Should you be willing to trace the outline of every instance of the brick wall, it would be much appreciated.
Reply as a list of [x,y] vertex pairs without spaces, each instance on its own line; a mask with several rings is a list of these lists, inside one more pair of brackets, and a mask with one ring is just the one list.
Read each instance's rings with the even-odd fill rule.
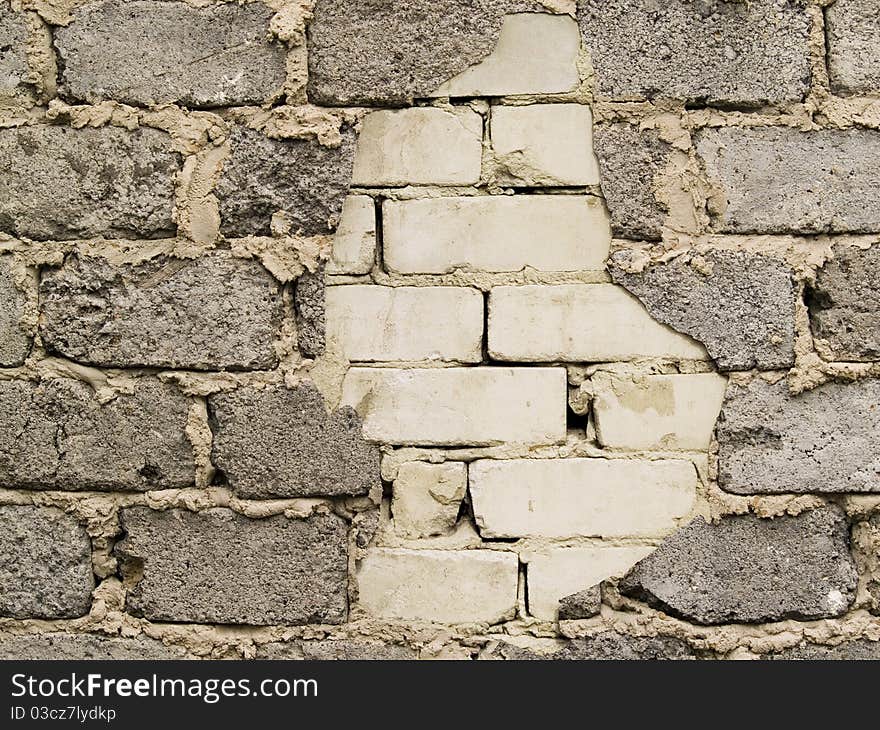
[[880,304],[874,283],[880,268],[880,37],[877,0],[670,0],[337,2],[187,2],[180,0],[0,0],[0,657],[489,658],[880,658]]

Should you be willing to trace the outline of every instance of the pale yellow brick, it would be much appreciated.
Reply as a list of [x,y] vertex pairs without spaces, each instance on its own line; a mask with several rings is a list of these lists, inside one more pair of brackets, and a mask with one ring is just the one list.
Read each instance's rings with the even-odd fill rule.
[[340,222],[334,237],[331,257],[327,264],[327,274],[363,275],[369,273],[374,263],[376,242],[376,220],[375,203],[369,196],[351,195],[344,200]]
[[391,507],[395,532],[409,538],[417,538],[443,534],[454,528],[467,487],[467,468],[465,463],[455,462],[432,464],[421,462],[410,462],[401,465],[392,486],[392,500]]

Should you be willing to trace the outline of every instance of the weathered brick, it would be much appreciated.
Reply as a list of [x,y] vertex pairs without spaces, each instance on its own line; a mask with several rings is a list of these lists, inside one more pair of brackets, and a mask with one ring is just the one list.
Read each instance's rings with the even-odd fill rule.
[[47,379],[39,383],[17,380],[0,381],[0,486],[11,488],[83,490],[89,489],[138,491],[193,486],[194,464],[192,449],[185,432],[189,407],[188,399],[172,386],[144,378],[136,381],[130,393],[120,393],[111,401],[101,404],[90,386],[82,381],[67,379]]
[[706,354],[702,345],[654,321],[639,302],[620,287],[606,284],[503,286],[493,288],[489,296],[488,343],[490,358],[503,361],[550,362],[612,361],[633,360],[649,357],[673,357],[705,360]]
[[305,271],[296,281],[294,292],[294,305],[298,347],[301,354],[307,357],[316,357],[324,353],[326,344],[326,284],[323,266],[314,272]]
[[469,486],[475,519],[482,538],[553,537],[598,536],[603,537],[656,536],[668,533],[691,510],[697,485],[696,471],[690,462],[677,460],[639,461],[627,459],[568,458],[558,459],[476,460],[469,465]]
[[420,107],[402,110],[373,112],[363,119],[354,163],[352,184],[362,186],[400,186],[410,184],[465,185],[476,184],[480,180],[483,120],[481,116],[466,106],[452,111],[436,108]]
[[531,195],[527,196],[488,196],[391,201],[383,204],[384,258],[389,269],[399,273],[448,273],[458,268],[497,272],[519,271],[527,267],[545,271],[600,270],[604,268],[611,240],[610,229],[602,200],[591,196]]
[[357,661],[390,660],[411,660],[417,658],[417,652],[410,647],[366,639],[325,639],[327,640],[304,641],[270,642],[256,646],[256,659],[279,660],[288,660],[293,659],[325,661],[330,660],[353,660]]
[[800,515],[761,519],[751,514],[726,517],[716,524],[709,524],[700,517],[664,541],[658,549],[635,566],[618,585],[624,594],[644,601],[667,613],[699,624],[756,623],[788,619],[809,620],[843,615],[853,601],[857,575],[850,552],[847,525],[841,511],[830,508],[809,511]]
[[880,228],[880,169],[873,163],[880,153],[880,132],[865,129],[802,131],[786,127],[759,127],[741,128],[727,127],[722,129],[702,131],[697,136],[697,150],[703,160],[711,182],[719,189],[720,208],[713,222],[718,231],[733,233],[819,233],[874,232]]
[[692,660],[697,658],[692,648],[685,642],[675,637],[662,635],[641,637],[628,635],[613,631],[604,631],[591,636],[566,642],[559,650],[544,654],[518,647],[505,641],[499,644],[491,658],[515,660]]
[[91,543],[85,528],[74,517],[55,507],[1,506],[0,511],[0,616],[16,618],[72,618],[85,615],[89,611],[94,583],[91,561]]
[[223,472],[236,493],[246,498],[286,497],[320,495],[360,495],[379,485],[379,450],[363,442],[360,419],[351,408],[344,407],[328,414],[323,398],[315,386],[307,381],[292,389],[281,386],[260,388],[247,386],[210,396],[208,402],[213,434],[212,460]]
[[334,237],[332,255],[326,266],[326,273],[356,275],[369,273],[375,260],[376,242],[376,206],[371,197],[360,195],[350,195],[345,198],[342,209],[340,222]]
[[417,538],[443,534],[451,530],[456,523],[467,488],[467,465],[461,462],[450,462],[439,464],[419,462],[409,462],[401,465],[393,483],[391,508],[395,532],[411,538]]
[[719,485],[725,490],[740,494],[830,492],[863,492],[880,491],[880,458],[876,446],[880,435],[880,380],[869,379],[850,383],[828,383],[798,395],[791,395],[784,380],[773,385],[756,377],[748,384],[729,384],[717,429],[719,448]]
[[347,285],[327,288],[327,303],[328,337],[338,345],[345,358],[353,362],[439,360],[445,361],[480,362],[483,330],[483,295],[477,289],[462,287],[389,287],[369,285]]
[[355,132],[346,126],[341,131],[341,143],[336,147],[328,147],[313,139],[272,139],[250,128],[235,127],[229,135],[231,151],[216,187],[222,224],[221,230],[225,236],[269,235],[272,214],[281,211],[285,213],[295,234],[308,235],[329,234],[336,229],[341,213],[343,202],[350,184],[355,147]]
[[513,617],[517,600],[518,560],[515,553],[489,550],[412,550],[383,548],[369,551],[360,565],[358,572],[359,605],[371,615],[392,619],[431,621],[450,624],[471,623],[494,623]]
[[796,290],[791,269],[782,260],[756,253],[714,250],[691,257],[678,257],[668,261],[650,264],[640,271],[629,271],[631,252],[623,251],[612,254],[610,269],[613,280],[641,299],[653,318],[701,342],[721,370],[778,369],[791,367],[794,363],[795,309]]
[[809,47],[810,18],[804,3],[793,0],[763,0],[758,3],[728,2],[724,0],[706,0],[696,3],[685,0],[671,0],[661,3],[650,0],[578,0],[578,15],[585,45],[589,52],[600,95],[618,100],[677,99],[698,103],[759,105],[765,103],[802,100],[807,91],[810,80]]
[[286,77],[286,50],[281,43],[269,41],[268,26],[274,11],[259,1],[245,4],[227,3],[199,8],[185,2],[169,2],[112,0],[88,5],[76,10],[71,24],[55,30],[54,42],[62,63],[61,92],[70,98],[95,103],[105,99],[140,105],[175,103],[196,107],[211,107],[238,104],[258,104],[271,99],[280,93]]
[[125,536],[114,548],[123,565],[135,568],[143,575],[127,595],[126,608],[136,616],[158,621],[246,624],[270,624],[341,623],[346,619],[348,572],[346,521],[333,514],[314,515],[306,519],[290,519],[281,515],[254,520],[220,507],[197,513],[182,510],[155,511],[145,507],[133,507],[120,512]]
[[762,659],[787,661],[794,660],[825,661],[836,660],[858,661],[871,660],[880,660],[880,641],[873,641],[865,639],[856,639],[854,640],[846,640],[833,646],[807,643],[770,653],[762,657]]
[[180,166],[180,156],[172,151],[169,134],[154,129],[140,128],[132,131],[112,126],[76,129],[67,127],[38,125],[0,130],[0,231],[36,239],[66,239],[96,237],[147,238],[173,235],[175,231],[172,215],[175,176]]
[[29,72],[27,50],[30,35],[25,15],[12,11],[8,2],[4,0],[0,5],[0,94],[13,97],[24,95],[25,99],[29,94]]
[[364,420],[364,434],[367,439],[389,444],[453,445],[488,445],[506,442],[549,444],[563,442],[566,430],[565,403],[565,371],[561,368],[485,368],[396,369],[386,368],[351,368],[344,379],[342,402],[356,408]]
[[837,0],[825,9],[825,30],[828,47],[828,67],[832,90],[840,95],[878,92],[880,88],[880,26],[877,22],[877,6],[875,0]]
[[165,645],[160,641],[142,636],[131,638],[114,637],[97,634],[73,634],[54,632],[45,634],[24,634],[11,636],[0,640],[0,660],[45,660],[68,661],[93,660],[178,660],[188,658],[183,648]]
[[163,256],[133,265],[113,265],[103,258],[70,256],[60,268],[44,272],[40,286],[42,314],[40,331],[47,350],[72,359],[100,366],[183,368],[201,370],[269,369],[278,362],[273,342],[279,337],[282,314],[281,285],[257,261],[238,259],[222,254],[211,254],[195,260],[182,260]]
[[835,249],[833,258],[817,271],[815,285],[807,292],[813,338],[822,340],[822,345],[834,360],[853,361],[875,361],[880,359],[880,292],[876,286],[880,275],[880,247],[874,246],[867,249],[855,247],[841,247]]
[[0,367],[14,367],[22,364],[30,351],[30,338],[22,326],[22,319],[27,301],[25,293],[18,287],[14,279],[13,261],[11,256],[0,256]]

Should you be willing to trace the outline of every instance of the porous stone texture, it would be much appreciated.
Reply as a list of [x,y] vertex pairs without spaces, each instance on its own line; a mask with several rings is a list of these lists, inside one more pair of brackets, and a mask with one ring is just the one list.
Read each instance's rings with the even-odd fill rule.
[[326,291],[324,269],[320,268],[314,272],[305,271],[296,281],[294,292],[294,301],[295,319],[297,331],[297,344],[301,354],[307,357],[317,357],[325,351],[326,341]]
[[283,386],[254,387],[244,386],[229,392],[214,394],[208,400],[210,418],[213,432],[212,459],[237,494],[249,498],[287,497],[322,495],[360,495],[379,485],[379,454],[376,448],[367,444],[361,434],[361,422],[354,410],[345,406],[329,414],[323,398],[312,382],[306,381],[291,389]]
[[172,215],[175,175],[180,167],[180,155],[171,151],[171,138],[166,132],[143,127],[131,130],[111,126],[75,129],[70,127],[37,125],[0,130],[0,231],[36,239],[68,239],[93,237],[148,238],[173,235],[175,231]]
[[831,87],[835,93],[845,95],[877,92],[880,88],[880,26],[877,22],[877,6],[873,0],[838,0],[825,9],[825,31],[828,47],[828,65]]
[[633,252],[621,251],[612,255],[610,269],[613,279],[641,300],[653,318],[705,344],[707,351],[721,370],[778,369],[791,367],[794,363],[795,311],[795,286],[791,269],[781,260],[765,255],[739,251],[712,250],[687,260],[684,256],[648,265],[641,270],[632,271]]
[[762,659],[787,661],[792,660],[826,661],[835,660],[857,661],[872,660],[880,660],[880,641],[873,641],[862,639],[844,641],[833,646],[805,643],[763,656]]
[[183,648],[166,645],[160,641],[142,636],[127,638],[90,634],[47,633],[45,634],[22,634],[0,639],[0,659],[5,660],[73,661],[92,660],[178,660],[188,658]]
[[29,353],[31,344],[29,336],[22,326],[22,319],[27,302],[26,294],[16,285],[14,264],[11,256],[0,256],[0,367],[14,367],[22,364]]
[[292,234],[309,235],[330,234],[336,229],[351,179],[356,134],[348,127],[341,128],[341,143],[335,147],[325,146],[312,137],[301,139],[272,139],[252,129],[236,125],[229,135],[231,151],[216,187],[222,233],[228,237],[269,234],[272,215],[282,211],[291,225]]
[[[73,618],[88,614],[94,583],[91,561],[91,542],[85,528],[74,517],[55,507],[0,506],[0,616],[15,618],[41,618],[46,619]],[[0,642],[0,654],[4,643]]]
[[839,616],[846,612],[854,598],[856,571],[849,549],[848,528],[843,514],[834,507],[808,511],[799,515],[762,519],[750,514],[724,517],[716,524],[709,524],[701,516],[665,540],[657,550],[637,564],[618,585],[623,594],[643,601],[671,615],[703,625],[730,623],[757,623],[789,619],[808,620]]
[[868,379],[850,383],[828,383],[797,395],[791,395],[784,380],[772,385],[759,377],[745,384],[729,384],[716,432],[719,445],[719,485],[725,490],[740,494],[829,492],[863,492],[880,491],[880,458],[876,446],[880,437],[880,380]]
[[839,247],[834,250],[834,257],[817,271],[815,283],[807,292],[811,327],[814,338],[819,340],[829,359],[866,362],[880,360],[880,294],[876,286],[880,271],[880,245],[865,249],[854,247]]
[[356,275],[369,273],[374,263],[376,248],[376,207],[371,197],[363,195],[350,195],[345,198],[339,224],[334,237],[331,257],[326,266],[326,274],[345,274]]
[[793,0],[765,0],[759,3],[729,2],[725,0],[671,0],[661,3],[650,0],[578,0],[578,17],[584,43],[589,51],[600,95],[617,100],[678,99],[696,103],[747,105],[801,100],[807,92],[810,80],[809,47],[810,18],[804,3]]
[[456,523],[467,488],[467,465],[459,462],[432,464],[420,462],[411,462],[401,465],[393,484],[391,511],[394,521],[395,532],[411,538],[417,538],[443,534],[451,530]]
[[27,54],[26,50],[29,36],[29,32],[24,14],[12,12],[9,3],[4,1],[0,5],[0,94],[13,97],[28,93],[29,73]]
[[259,262],[216,254],[189,261],[162,256],[134,265],[115,265],[102,258],[69,256],[60,268],[43,273],[40,284],[42,313],[40,333],[47,350],[77,361],[101,366],[160,367],[212,370],[271,369],[278,361],[273,342],[279,337],[282,314],[281,286]]
[[317,661],[340,660],[368,661],[381,660],[410,660],[418,658],[416,651],[407,646],[360,639],[325,639],[327,640],[293,642],[271,642],[257,646],[256,659],[279,660],[299,659]]
[[254,520],[220,507],[196,513],[178,509],[155,511],[145,507],[132,507],[120,512],[125,537],[115,545],[115,553],[126,566],[136,567],[141,577],[127,594],[126,607],[135,615],[155,621],[201,622],[231,624],[335,624],[345,621],[347,614],[348,557],[347,552],[348,531],[345,521],[333,514],[316,514],[306,519],[291,519],[281,515]]
[[269,23],[274,11],[259,1],[245,4],[226,3],[205,7],[196,7],[185,2],[169,2],[113,0],[86,5],[76,10],[71,23],[56,30],[53,40],[61,61],[61,90],[67,97],[92,103],[107,99],[138,105],[175,103],[195,107],[209,107],[239,104],[259,104],[279,94],[286,78],[285,48],[281,43],[269,41]]
[[590,618],[600,614],[602,598],[600,585],[596,585],[560,599],[557,612],[559,621],[570,620],[578,620]]
[[641,637],[631,636],[613,631],[604,631],[591,636],[566,642],[561,649],[550,653],[542,654],[504,642],[497,647],[494,658],[513,660],[690,660],[697,658],[692,648],[685,642],[675,637],[662,635]]
[[869,233],[877,230],[880,224],[880,170],[874,162],[880,152],[880,133],[865,129],[802,131],[789,127],[725,128],[701,131],[696,136],[697,150],[704,163],[709,179],[717,188],[714,222],[716,230],[728,233]]
[[186,435],[189,401],[174,387],[145,377],[135,380],[129,393],[121,393],[108,402],[102,404],[89,384],[78,380],[60,378],[33,382],[21,380],[0,380],[0,486],[15,489],[115,490],[142,491],[193,486],[195,478],[193,452]]

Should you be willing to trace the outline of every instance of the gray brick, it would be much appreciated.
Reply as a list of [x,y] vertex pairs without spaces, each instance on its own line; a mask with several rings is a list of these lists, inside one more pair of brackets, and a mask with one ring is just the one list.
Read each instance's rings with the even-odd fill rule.
[[589,637],[567,641],[563,647],[557,651],[547,654],[543,654],[506,643],[499,644],[491,658],[514,660],[689,660],[697,658],[690,646],[680,639],[670,636],[636,637],[613,631],[604,631]]
[[876,286],[880,275],[880,247],[876,245],[866,250],[855,247],[839,247],[834,250],[834,258],[818,270],[815,285],[808,292],[808,299],[812,331],[815,338],[822,339],[836,361],[880,361],[880,292]]
[[857,574],[849,549],[848,527],[842,513],[834,507],[809,511],[800,515],[761,519],[753,515],[741,515],[722,518],[717,524],[709,524],[701,516],[665,540],[657,550],[641,561],[621,580],[619,587],[623,594],[644,601],[668,614],[703,625],[731,623],[758,623],[788,619],[807,620],[839,616],[845,613],[854,598]]
[[562,598],[559,602],[558,615],[558,620],[576,620],[589,618],[600,613],[602,600],[600,584]]
[[837,0],[825,10],[825,25],[828,48],[828,65],[832,91],[842,95],[877,92],[880,88],[880,25],[877,21],[878,11],[876,0]]
[[187,658],[186,653],[182,648],[163,645],[161,641],[142,636],[131,638],[114,637],[95,634],[48,633],[16,635],[0,640],[0,660],[50,660],[65,661],[88,660],[177,660]]
[[325,315],[325,286],[324,271],[323,267],[314,273],[306,272],[296,281],[294,298],[295,308],[298,346],[302,355],[309,357],[316,357],[324,353],[325,349],[326,320]]
[[50,379],[39,383],[17,380],[0,380],[0,487],[43,489],[144,491],[154,489],[192,486],[195,477],[192,450],[185,434],[189,401],[171,386],[147,379],[137,381],[132,394],[122,394],[102,406],[90,386],[78,380]]
[[584,43],[591,56],[600,95],[618,100],[678,99],[696,103],[755,105],[771,102],[798,101],[806,94],[810,79],[808,44],[810,21],[804,3],[794,0],[761,0],[757,2],[730,2],[726,0],[663,0],[578,0],[578,15]]
[[282,314],[281,286],[260,263],[216,253],[194,260],[181,260],[163,256],[135,265],[114,265],[102,258],[69,256],[62,267],[44,273],[40,288],[42,313],[41,334],[47,350],[81,362],[108,367],[162,367],[204,370],[232,370],[272,368],[278,361],[273,342],[279,337]]
[[715,250],[699,254],[711,273],[702,273],[682,257],[650,265],[638,273],[626,272],[626,264],[632,254],[625,250],[612,255],[610,266],[612,278],[642,301],[654,319],[690,336],[704,344],[720,370],[779,369],[794,366],[795,287],[791,270],[784,262],[768,256],[744,252]]
[[875,162],[880,154],[880,132],[860,129],[803,132],[793,128],[775,127],[731,128],[702,131],[697,136],[697,151],[703,159],[710,179],[726,202],[726,209],[715,216],[714,225],[717,230],[730,233],[802,234],[860,232],[873,232],[880,229],[880,169]]
[[298,659],[326,661],[332,660],[410,660],[418,658],[417,652],[409,647],[405,646],[364,639],[345,639],[310,641],[271,642],[257,647],[256,655],[257,659],[278,660]]
[[59,126],[31,126],[0,130],[0,230],[35,239],[66,239],[96,237],[147,238],[172,235],[175,231],[172,215],[174,187],[173,178],[180,166],[180,156],[170,151],[171,140],[167,133],[143,127],[132,131],[115,127],[73,129]]
[[94,588],[94,577],[91,564],[91,542],[85,529],[74,517],[54,507],[4,506],[0,508],[0,616],[16,618],[74,618],[87,614],[91,604],[91,593]]
[[719,447],[719,485],[727,491],[740,494],[880,491],[880,454],[877,449],[880,438],[880,380],[863,380],[851,383],[828,383],[798,395],[791,395],[784,380],[774,385],[756,377],[747,384],[729,384],[716,431]]
[[354,131],[347,127],[342,130],[342,142],[337,148],[325,147],[313,139],[271,139],[249,128],[237,127],[230,134],[231,154],[225,165],[217,187],[223,233],[227,236],[269,235],[271,215],[279,210],[285,212],[295,234],[308,235],[330,234],[336,228],[351,179],[356,138]]
[[127,1],[113,0],[86,5],[75,12],[73,22],[55,31],[55,43],[62,64],[61,93],[70,98],[94,103],[107,99],[138,105],[153,105],[174,102],[193,107],[209,107],[240,104],[259,104],[274,97],[284,84],[286,73],[286,52],[283,44],[269,41],[268,26],[273,10],[258,2],[244,4],[228,3],[198,8],[185,2]]
[[231,487],[240,495],[248,498],[361,495],[380,484],[378,448],[365,442],[361,433],[361,422],[353,408],[344,407],[328,414],[322,395],[311,382],[303,382],[292,390],[282,386],[264,388],[242,387],[230,392],[209,396],[209,407],[214,436],[212,456],[214,464],[224,472]]
[[842,642],[834,646],[829,646],[806,643],[766,655],[761,658],[769,660],[805,660],[818,661],[841,660],[855,661],[872,660],[880,660],[880,641],[872,641],[865,639],[857,639]]
[[26,51],[29,35],[27,23],[23,14],[14,12],[10,9],[10,4],[5,0],[0,0],[0,95],[18,97],[28,94],[30,90],[28,78],[29,72],[27,55]]
[[124,567],[143,575],[127,596],[126,606],[134,615],[156,621],[202,622],[232,624],[269,624],[342,623],[347,617],[347,523],[336,515],[314,515],[307,519],[289,519],[281,515],[262,519],[251,519],[222,508],[195,513],[182,510],[154,511],[143,506],[122,510],[125,538],[114,547]]
[[12,266],[13,262],[12,257],[0,255],[0,367],[12,367],[21,365],[29,353],[30,347],[30,338],[20,325],[26,303],[26,296],[15,284]]

